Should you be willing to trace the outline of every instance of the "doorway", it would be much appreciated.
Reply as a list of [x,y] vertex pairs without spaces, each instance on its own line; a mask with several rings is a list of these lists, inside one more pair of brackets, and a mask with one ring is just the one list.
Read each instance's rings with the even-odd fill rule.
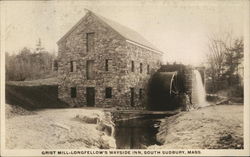
[[87,105],[88,107],[92,107],[95,106],[95,88],[93,87],[88,87],[86,88],[87,98],[86,96],[87,100]]

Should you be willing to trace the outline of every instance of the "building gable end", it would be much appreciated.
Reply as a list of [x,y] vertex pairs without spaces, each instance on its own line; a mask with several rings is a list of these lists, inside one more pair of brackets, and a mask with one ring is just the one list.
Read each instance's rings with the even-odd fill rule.
[[61,43],[63,41],[76,29],[90,16],[93,18],[97,19],[98,22],[100,22],[107,27],[112,31],[114,32],[121,37],[125,42],[125,38],[118,32],[105,22],[102,20],[100,18],[90,11],[88,11],[83,18],[80,19],[77,23],[78,24],[76,24],[62,37],[58,40],[57,44]]

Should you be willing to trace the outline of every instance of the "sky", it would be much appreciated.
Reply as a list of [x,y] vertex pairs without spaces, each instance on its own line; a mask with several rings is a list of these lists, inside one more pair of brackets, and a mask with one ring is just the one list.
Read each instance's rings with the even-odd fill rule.
[[15,53],[26,47],[34,49],[40,37],[43,47],[50,52],[57,52],[57,46],[56,42],[73,26],[85,15],[85,8],[105,17],[115,21],[136,31],[143,36],[160,50],[164,52],[163,62],[174,62],[195,65],[201,65],[205,60],[207,49],[208,37],[212,34],[220,34],[226,32],[230,32],[237,36],[243,36],[244,31],[244,3],[241,1],[214,1],[216,0],[208,1],[191,1],[143,0],[128,0],[112,1],[114,0],[68,1],[4,1],[2,12],[2,27],[4,25],[4,30],[5,51],[11,53]]

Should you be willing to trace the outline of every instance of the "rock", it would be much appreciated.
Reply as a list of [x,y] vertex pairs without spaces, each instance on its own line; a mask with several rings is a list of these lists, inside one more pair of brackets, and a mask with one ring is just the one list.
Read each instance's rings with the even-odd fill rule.
[[105,133],[103,133],[102,136],[101,135],[99,142],[100,140],[100,148],[103,149],[111,149],[109,148],[113,149],[111,148],[116,148],[116,143],[114,138],[109,136],[105,135]]
[[100,121],[99,123],[98,121],[98,124],[96,128],[97,130],[102,131],[106,134],[106,135],[111,136],[113,137],[114,133],[114,126],[113,125],[109,123],[104,121]]
[[68,131],[70,131],[70,127],[67,126],[63,124],[57,123],[52,123],[54,124],[50,124],[52,125],[50,126],[57,127],[64,129]]
[[224,99],[216,103],[216,105],[229,104],[231,104],[231,101],[228,99]]
[[98,115],[90,115],[92,116],[88,115],[89,116],[81,115],[76,115],[76,119],[78,119],[86,123],[93,124],[97,124],[98,122],[99,120],[100,122],[100,119]]

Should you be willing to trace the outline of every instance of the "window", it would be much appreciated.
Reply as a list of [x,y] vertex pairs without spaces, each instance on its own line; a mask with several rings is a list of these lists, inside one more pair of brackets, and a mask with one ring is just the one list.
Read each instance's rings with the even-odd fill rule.
[[151,73],[150,72],[150,67],[151,66],[147,65],[147,74]]
[[105,98],[112,98],[112,88],[111,87],[107,87],[105,90]]
[[76,71],[76,62],[74,61],[70,61],[70,72],[72,72]]
[[76,93],[77,95],[76,91],[76,87],[71,87],[71,98],[76,98]]
[[70,72],[73,72],[73,61],[70,61]]
[[110,71],[111,69],[111,64],[112,60],[110,59],[106,59],[105,62],[105,71]]
[[141,74],[143,70],[143,66],[141,62],[140,64],[140,72]]
[[94,33],[93,32],[91,33],[87,33],[86,36],[86,51],[89,52],[93,52],[94,50]]
[[134,72],[134,61],[131,61],[131,72]]
[[143,89],[139,89],[139,99],[141,100],[143,96]]
[[86,71],[86,75],[88,80],[94,79],[95,78],[94,69],[94,60],[88,60],[87,62]]
[[130,103],[132,107],[135,105],[134,100],[134,88],[130,88]]

